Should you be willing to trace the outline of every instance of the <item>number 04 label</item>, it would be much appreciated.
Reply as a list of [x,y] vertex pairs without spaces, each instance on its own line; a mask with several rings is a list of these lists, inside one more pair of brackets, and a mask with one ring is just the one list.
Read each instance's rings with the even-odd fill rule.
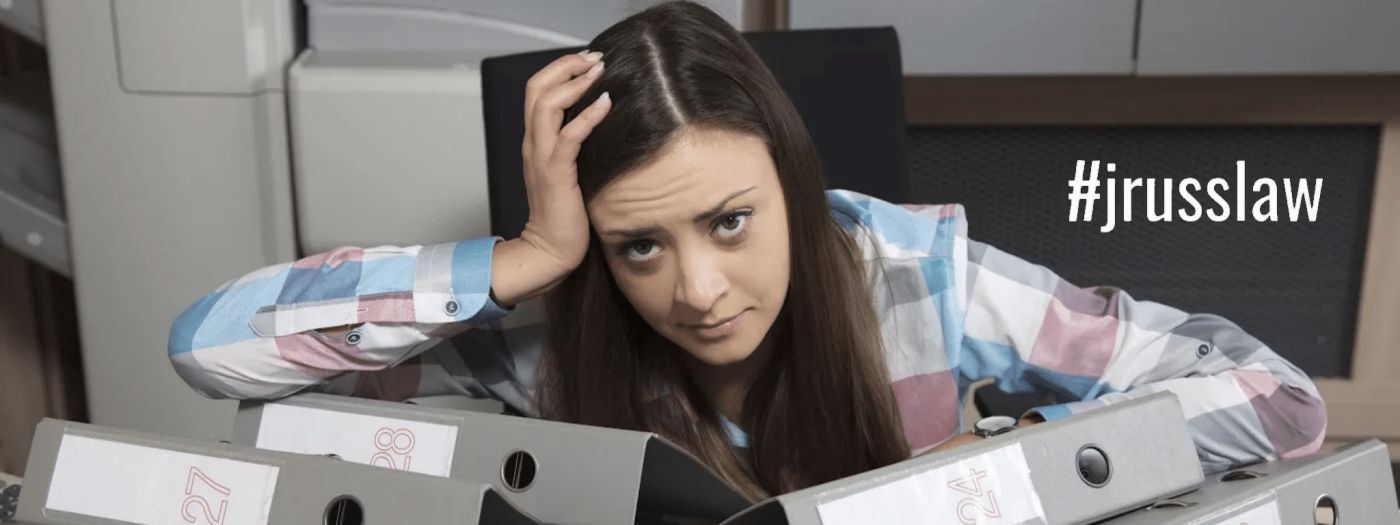
[[66,434],[62,439],[45,505],[48,509],[135,523],[220,525],[229,524],[267,524],[279,471],[278,467]]
[[879,486],[817,505],[822,525],[848,525],[874,523],[895,525],[939,523],[970,525],[1003,525],[1043,522],[1044,514],[1039,498],[1032,484],[1028,467],[1020,444],[1016,443]]
[[1232,517],[1210,522],[1213,525],[1281,525],[1282,523],[1276,500],[1271,499],[1264,503]]

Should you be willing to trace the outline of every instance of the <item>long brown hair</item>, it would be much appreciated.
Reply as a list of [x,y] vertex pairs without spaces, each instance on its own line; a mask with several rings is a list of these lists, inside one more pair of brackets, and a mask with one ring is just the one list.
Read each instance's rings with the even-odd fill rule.
[[751,435],[748,449],[733,447],[718,414],[683,371],[676,346],[653,331],[626,300],[611,276],[595,232],[585,261],[546,297],[549,325],[538,393],[542,415],[556,420],[654,432],[686,448],[753,499],[788,492],[903,460],[909,452],[891,390],[870,288],[855,242],[830,215],[817,150],[794,107],[759,57],[726,21],[702,6],[679,1],[655,6],[621,21],[594,38],[587,49],[603,52],[606,70],[565,118],[570,119],[605,90],[614,99],[612,110],[584,142],[578,160],[579,185],[586,201],[618,176],[653,159],[682,128],[722,129],[754,135],[765,141],[777,169],[786,204],[791,250],[790,284],[784,306],[773,326],[774,355],[746,394],[741,424]]

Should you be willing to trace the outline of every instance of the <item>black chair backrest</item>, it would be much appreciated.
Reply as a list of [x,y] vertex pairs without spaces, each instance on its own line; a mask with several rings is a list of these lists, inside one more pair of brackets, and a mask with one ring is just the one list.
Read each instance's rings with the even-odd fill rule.
[[[767,64],[802,117],[821,155],[828,187],[853,190],[893,202],[908,202],[909,178],[904,151],[905,133],[902,68],[897,36],[892,27],[759,32],[744,35]],[[493,233],[510,239],[519,235],[529,215],[522,173],[521,144],[524,132],[523,113],[525,83],[535,72],[559,56],[580,50],[567,48],[488,58],[482,62],[483,104]]]

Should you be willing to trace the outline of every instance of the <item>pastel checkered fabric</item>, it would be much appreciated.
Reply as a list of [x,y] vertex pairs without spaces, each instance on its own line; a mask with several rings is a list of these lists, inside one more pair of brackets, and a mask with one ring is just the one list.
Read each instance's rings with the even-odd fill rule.
[[[990,378],[1005,392],[1048,392],[1060,403],[1033,410],[1049,421],[1161,390],[1173,391],[1181,403],[1204,466],[1212,473],[1240,463],[1306,455],[1321,448],[1327,417],[1317,389],[1304,373],[1226,319],[1211,314],[1189,314],[1161,304],[1135,300],[1116,287],[1075,287],[1047,269],[970,239],[961,205],[900,206],[839,189],[827,193],[832,214],[858,240],[875,284],[874,295],[894,391],[912,454],[920,453],[963,431],[961,411],[972,383]],[[275,398],[306,390],[389,399],[448,394],[498,398],[522,414],[532,415],[535,372],[543,341],[543,316],[537,303],[507,311],[488,297],[493,237],[431,246],[344,248],[251,272],[202,297],[174,322],[169,347],[173,367],[196,390],[210,397]],[[359,325],[340,337],[325,334],[322,329]],[[747,440],[735,427],[736,444]]]

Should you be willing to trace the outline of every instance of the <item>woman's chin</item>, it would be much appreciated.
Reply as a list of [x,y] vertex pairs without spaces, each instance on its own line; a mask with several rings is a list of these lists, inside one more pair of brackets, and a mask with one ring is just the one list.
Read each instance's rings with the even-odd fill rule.
[[697,360],[706,365],[720,367],[736,364],[742,362],[753,354],[756,344],[749,344],[744,341],[737,341],[705,342],[692,340],[683,345],[683,348]]

